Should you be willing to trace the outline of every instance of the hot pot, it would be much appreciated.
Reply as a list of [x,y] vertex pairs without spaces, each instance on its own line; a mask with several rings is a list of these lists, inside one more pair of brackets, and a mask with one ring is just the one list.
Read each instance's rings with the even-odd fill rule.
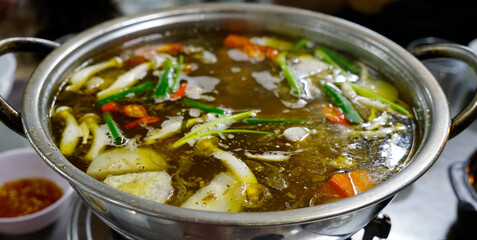
[[[363,227],[385,207],[399,191],[412,183],[425,173],[439,156],[448,138],[456,135],[468,126],[477,115],[477,96],[458,116],[451,120],[446,98],[441,88],[430,72],[410,53],[379,34],[352,23],[330,16],[309,11],[268,5],[246,4],[208,4],[188,6],[144,13],[139,15],[116,19],[84,31],[60,46],[56,43],[40,39],[26,38],[7,39],[0,42],[0,53],[23,51],[50,52],[33,73],[24,91],[21,115],[1,99],[1,120],[19,134],[25,135],[46,163],[70,182],[86,205],[101,219],[112,228],[129,238],[146,239],[277,239],[288,238],[303,239],[308,237],[343,238],[351,235]],[[180,29],[229,29],[235,31],[259,30],[279,34],[301,36],[351,54],[372,65],[393,80],[414,104],[420,139],[407,167],[377,187],[358,195],[327,204],[295,210],[259,213],[222,213],[191,210],[147,201],[113,189],[95,180],[76,168],[62,155],[50,136],[49,118],[52,104],[57,91],[66,77],[89,58],[114,47],[152,38],[167,37],[169,31]],[[418,48],[412,52],[419,58],[453,57],[466,61],[476,69],[477,61],[475,54],[463,47],[455,45],[438,45]]]

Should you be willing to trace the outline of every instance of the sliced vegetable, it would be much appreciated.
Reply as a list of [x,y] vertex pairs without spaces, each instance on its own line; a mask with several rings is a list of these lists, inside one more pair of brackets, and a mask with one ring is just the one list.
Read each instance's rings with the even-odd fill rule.
[[105,98],[97,100],[95,101],[99,104],[102,105],[106,104],[110,102],[122,100],[122,99],[134,96],[137,96],[149,90],[153,89],[154,85],[150,82],[148,81],[130,89],[117,93],[118,94],[111,95]]
[[221,123],[227,122],[230,121],[239,121],[245,118],[253,116],[257,113],[256,112],[255,110],[245,112],[229,116],[226,116],[210,122],[202,124],[202,125],[197,127],[187,134],[182,138],[175,142],[171,147],[175,148],[179,147],[188,141],[184,142],[183,143],[183,139],[194,139],[194,136],[200,134],[204,131],[207,131],[217,125]]
[[307,39],[300,39],[297,43],[290,48],[289,51],[293,52],[298,50],[306,46],[309,42],[309,40]]
[[264,161],[279,162],[288,160],[291,156],[291,153],[289,152],[277,151],[273,151],[265,152],[261,154],[253,154],[248,151],[245,151],[245,156],[251,159],[261,160]]
[[114,144],[119,145],[124,143],[126,139],[114,120],[109,112],[107,112],[103,114],[103,116],[112,136]]
[[89,113],[81,117],[79,121],[86,125],[91,132],[93,136],[91,146],[85,156],[86,160],[90,161],[97,156],[102,152],[110,141],[107,135],[107,130],[97,124],[100,122],[100,117],[93,113]]
[[178,62],[177,66],[173,83],[170,89],[172,90],[170,91],[176,91],[176,87],[179,82],[179,77],[182,70],[183,61],[183,57],[181,54],[178,59]]
[[142,105],[136,104],[128,104],[130,105],[126,105],[121,108],[123,114],[129,117],[138,118],[142,118],[147,116],[147,110]]
[[186,91],[187,87],[188,84],[186,83],[182,85],[176,92],[171,95],[171,99],[175,99],[180,98],[184,96],[185,96]]
[[[150,135],[145,137],[144,142],[146,144],[152,144],[157,141],[178,133],[179,133],[181,129],[182,121],[180,120],[174,119],[170,119],[163,122],[161,128],[162,126],[162,128]],[[198,122],[200,118],[191,118],[193,119],[188,119],[186,122],[186,128],[190,127]]]
[[358,124],[363,122],[362,118],[360,116],[349,101],[340,93],[336,86],[331,83],[325,81],[321,81],[321,86],[323,90],[328,96],[332,102],[342,110],[345,115],[345,116],[349,123],[354,124]]
[[160,119],[159,117],[151,116],[145,116],[137,120],[131,122],[123,126],[127,129],[133,128],[137,127],[141,125],[148,125],[159,121]]
[[171,176],[164,171],[153,171],[151,172],[129,173],[120,175],[110,176],[105,179],[104,183],[110,186],[119,190],[133,195],[139,197],[149,200],[161,203],[165,202],[170,198],[173,193],[174,189],[171,185]]
[[117,103],[113,102],[111,102],[106,104],[101,107],[102,112],[115,112],[120,111],[120,107]]
[[189,208],[193,209],[210,211],[225,212],[237,212],[241,211],[242,207],[239,201],[235,197],[234,190],[239,184],[236,178],[231,174],[226,172],[222,172],[215,176],[209,184],[203,187],[197,191],[182,204],[181,207]]
[[112,67],[121,68],[123,65],[123,60],[118,57],[114,57],[109,60],[105,62],[103,62],[86,67],[74,73],[68,81],[70,85],[66,87],[67,92],[68,91],[76,91],[80,89],[89,78],[98,73],[109,68],[114,68]]
[[305,139],[309,134],[310,133],[309,129],[308,129],[304,127],[291,127],[289,128],[288,128],[283,131],[283,135],[288,141],[293,142],[301,141]]
[[321,109],[321,111],[326,119],[335,124],[340,124],[345,126],[349,126],[349,124],[340,108],[334,106],[326,105]]
[[154,67],[154,64],[151,62],[147,62],[136,66],[127,72],[118,77],[114,83],[110,86],[108,88],[101,91],[97,93],[97,98],[102,99],[112,95],[116,94],[125,90],[137,83],[141,79],[145,77],[148,71]]
[[352,64],[346,60],[338,54],[329,48],[323,47],[319,49],[328,56],[335,62],[340,65],[340,66],[346,70],[350,71],[351,73],[358,74],[360,71],[359,67],[356,66]]
[[170,88],[171,84],[173,68],[173,64],[171,60],[166,60],[164,68],[164,71],[157,85],[156,86],[152,95],[153,98],[164,98],[167,96],[169,88]]
[[167,168],[167,164],[164,158],[155,151],[149,148],[140,147],[134,150],[131,150],[127,148],[116,148],[103,152],[93,159],[86,172],[90,176],[100,179],[112,175],[116,175],[134,172],[157,171],[165,170]]
[[54,115],[60,117],[64,120],[65,124],[65,128],[63,131],[62,136],[60,142],[60,152],[66,156],[70,156],[75,151],[77,144],[78,146],[79,141],[83,134],[82,130],[72,113],[72,109],[70,107],[62,106],[57,108]]
[[285,78],[287,81],[290,87],[295,94],[300,95],[304,93],[304,91],[299,81],[293,74],[286,60],[286,53],[282,52],[283,53],[279,53],[275,59],[275,60],[280,67],[284,74]]
[[225,113],[225,111],[221,109],[216,108],[205,104],[200,103],[189,98],[184,98],[183,102],[184,104],[185,105],[189,107],[196,108],[200,109],[204,111],[214,113],[221,114],[221,115]]
[[246,123],[253,124],[266,124],[275,123],[294,124],[305,123],[311,121],[307,119],[296,119],[292,118],[286,119],[270,119],[252,118],[248,118],[244,120]]
[[224,130],[219,130],[206,132],[200,133],[186,137],[184,137],[180,139],[173,144],[173,147],[178,147],[186,143],[191,140],[199,138],[206,136],[224,133],[242,133],[257,134],[272,135],[276,133],[272,132],[262,131],[243,129],[228,129]]
[[335,174],[331,177],[326,184],[322,187],[321,191],[326,191],[335,194],[341,198],[344,198],[352,196],[365,191],[371,188],[375,185],[371,177],[366,170],[356,170],[351,172]]
[[407,116],[411,116],[411,113],[406,109],[398,104],[395,103],[379,95],[374,93],[371,91],[359,86],[355,84],[350,84],[352,87],[358,94],[369,98],[376,99],[390,106],[395,110]]

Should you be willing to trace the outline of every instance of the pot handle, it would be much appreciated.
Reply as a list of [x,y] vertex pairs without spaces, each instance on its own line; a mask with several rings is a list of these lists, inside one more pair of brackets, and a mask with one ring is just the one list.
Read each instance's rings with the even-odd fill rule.
[[[27,37],[16,37],[14,38],[9,38],[0,40],[0,56],[4,54],[18,52],[28,52],[44,54],[48,54],[53,50],[60,46],[60,44],[52,41],[37,38]],[[21,118],[20,113],[16,110],[0,95],[0,121],[12,130],[24,137],[25,135]]]
[[[434,58],[450,58],[463,61],[469,65],[474,71],[477,75],[477,54],[470,49],[464,46],[456,44],[432,44],[417,47],[409,50],[414,56],[420,60],[424,60]],[[453,138],[467,128],[477,117],[477,92],[475,92],[473,98],[463,110],[452,119],[450,130],[449,138]]]

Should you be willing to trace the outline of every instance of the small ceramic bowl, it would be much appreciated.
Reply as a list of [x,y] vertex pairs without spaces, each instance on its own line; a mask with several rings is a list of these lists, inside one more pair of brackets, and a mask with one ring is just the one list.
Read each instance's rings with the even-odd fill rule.
[[458,201],[457,211],[458,229],[459,230],[467,235],[471,237],[465,239],[477,239],[477,229],[474,224],[477,220],[477,192],[475,186],[477,178],[477,151],[475,151],[468,160],[467,162],[456,162],[450,166],[449,171],[451,183]]
[[66,181],[46,164],[42,160],[32,148],[18,148],[0,153],[0,186],[11,181],[26,178],[42,178],[50,180],[57,184],[63,190],[63,194],[61,198],[49,206],[37,212],[23,216],[7,218],[0,218],[0,233],[14,235],[31,233],[39,230],[47,226],[53,222],[66,211],[74,192],[68,182]]

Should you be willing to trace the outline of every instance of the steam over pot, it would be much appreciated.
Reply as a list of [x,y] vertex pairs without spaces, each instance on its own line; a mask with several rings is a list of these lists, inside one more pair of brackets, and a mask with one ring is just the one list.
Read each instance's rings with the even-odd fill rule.
[[[246,4],[206,4],[188,6],[157,11],[117,19],[97,26],[83,32],[61,45],[44,40],[28,38],[7,39],[0,42],[0,54],[15,51],[34,51],[47,52],[54,49],[41,63],[31,77],[24,92],[21,115],[13,109],[4,100],[0,98],[0,119],[12,129],[27,137],[45,162],[71,183],[89,208],[112,228],[129,237],[141,239],[182,239],[187,237],[191,239],[250,239],[269,236],[300,239],[309,236],[328,236],[343,238],[351,235],[363,227],[389,203],[394,195],[424,174],[439,156],[449,136],[455,136],[471,123],[476,115],[477,97],[452,121],[444,93],[430,72],[411,54],[396,44],[376,33],[352,23],[326,15],[309,11],[268,5]],[[132,196],[109,187],[90,177],[75,167],[59,152],[50,135],[49,119],[53,100],[64,79],[88,59],[104,51],[138,39],[180,29],[230,29],[234,31],[259,30],[272,33],[304,37],[355,56],[378,69],[396,83],[415,106],[419,133],[422,137],[409,165],[399,173],[378,186],[358,195],[327,204],[295,210],[259,213],[221,213],[192,210],[152,202]],[[475,54],[463,47],[455,45],[435,45],[412,50],[418,58],[453,57],[466,61],[476,69],[477,61]]]

